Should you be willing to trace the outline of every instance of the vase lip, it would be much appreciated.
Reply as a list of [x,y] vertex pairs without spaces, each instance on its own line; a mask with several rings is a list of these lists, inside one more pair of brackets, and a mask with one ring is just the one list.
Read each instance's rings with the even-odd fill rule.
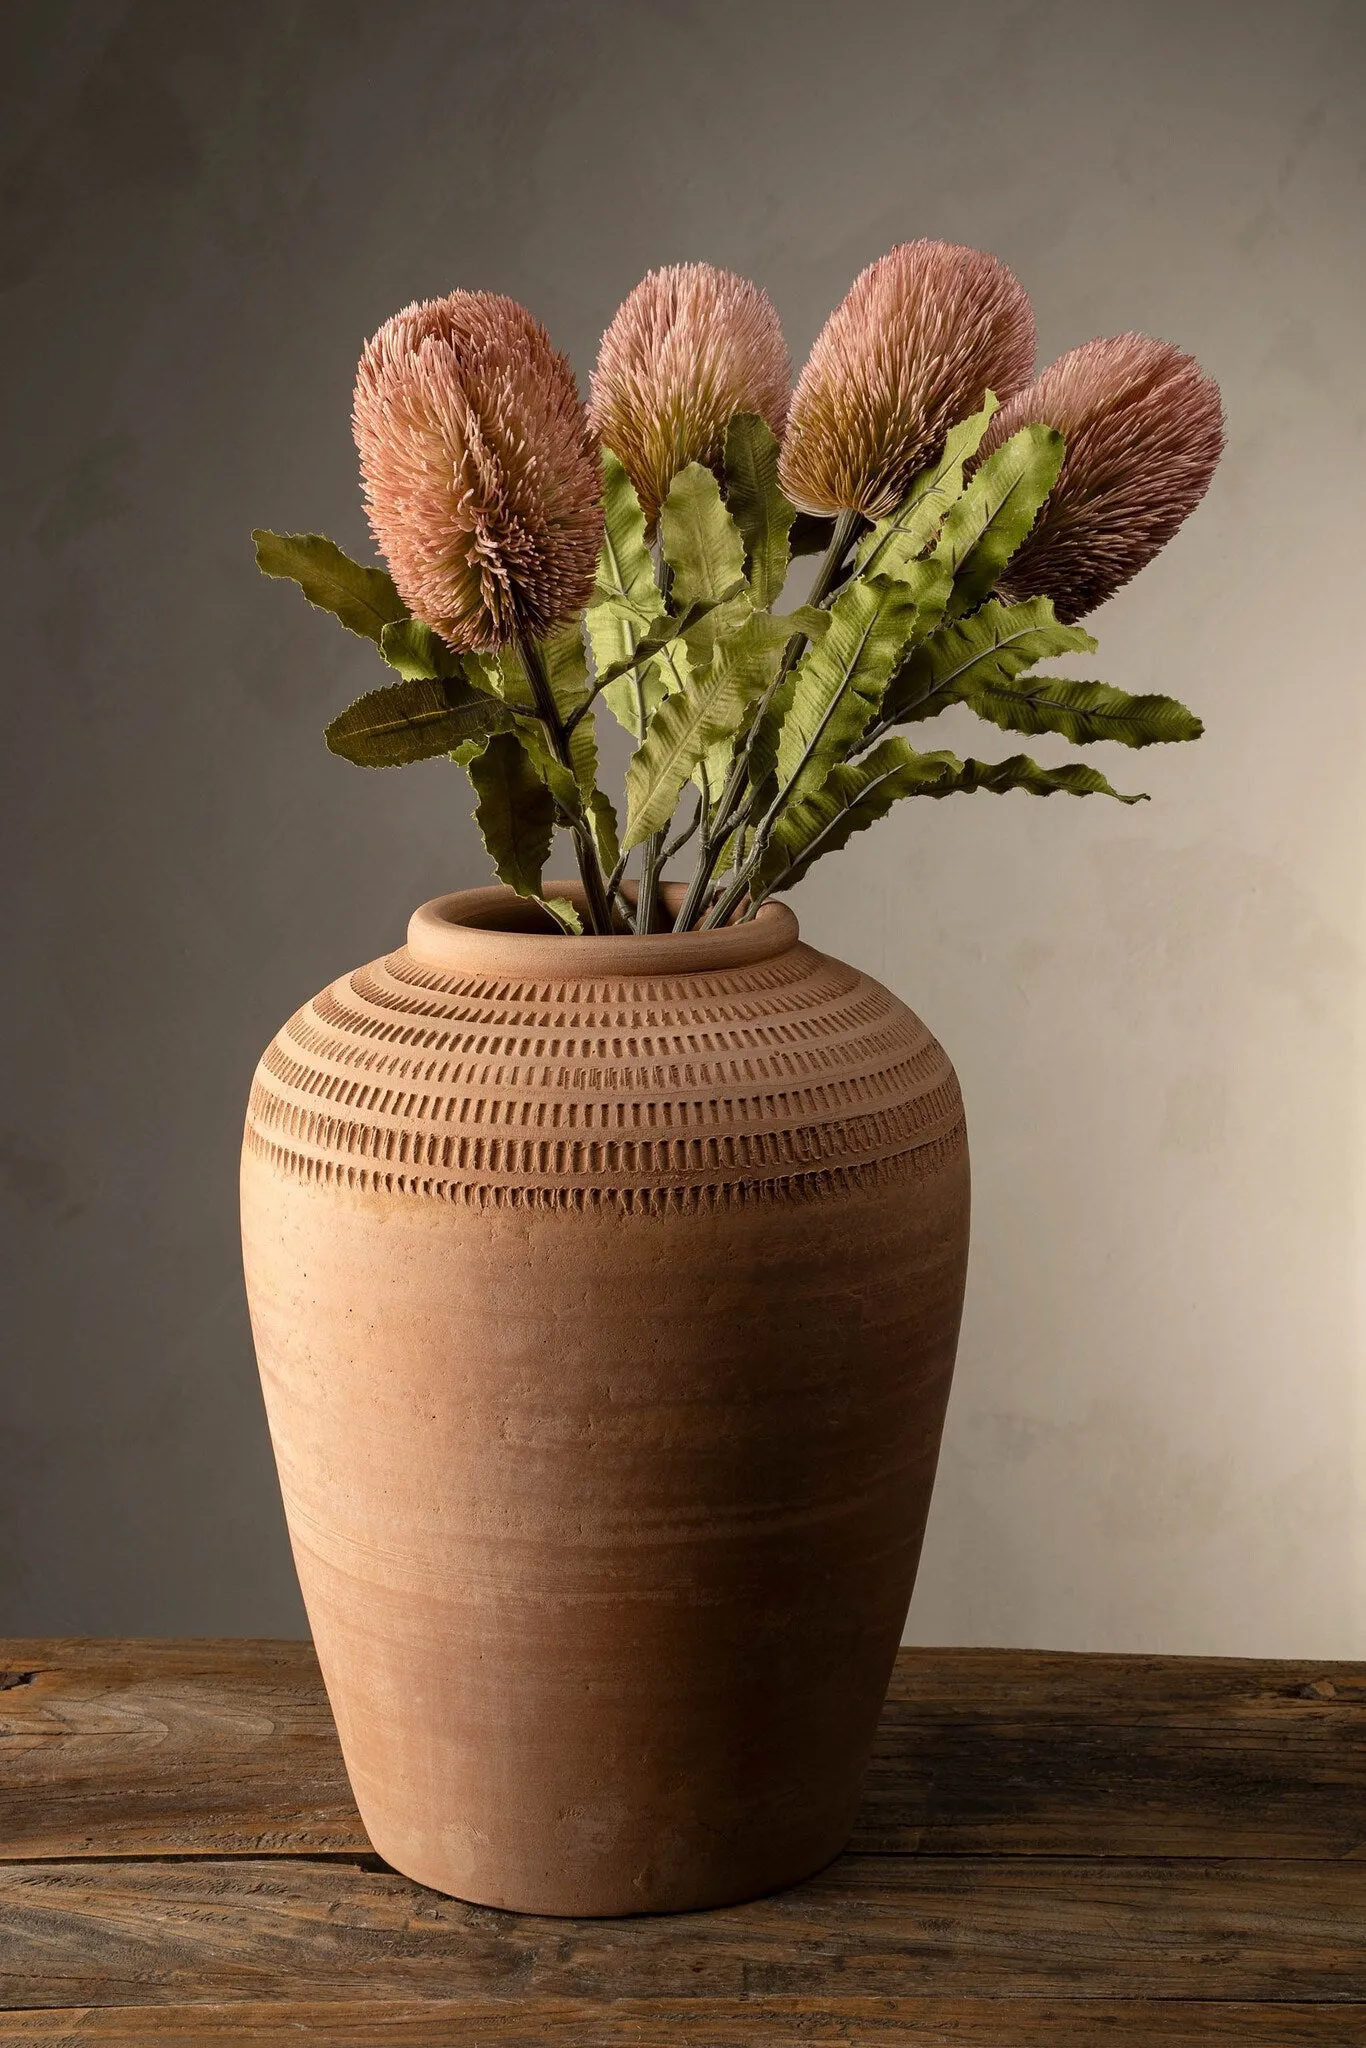
[[[671,933],[572,936],[549,928],[549,916],[536,901],[520,897],[509,887],[493,885],[446,894],[419,905],[408,922],[407,950],[418,965],[443,973],[494,973],[574,976],[604,974],[631,976],[712,972],[747,965],[782,954],[799,942],[798,920],[787,904],[768,901],[749,922],[714,930]],[[581,912],[585,905],[580,883],[546,882],[544,895],[570,898]],[[680,884],[665,884],[660,893],[669,910],[677,912],[686,893]]]

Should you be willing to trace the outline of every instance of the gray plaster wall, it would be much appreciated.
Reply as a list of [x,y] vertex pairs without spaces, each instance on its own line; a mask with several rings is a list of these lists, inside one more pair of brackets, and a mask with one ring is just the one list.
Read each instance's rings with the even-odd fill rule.
[[280,0],[187,7],[160,0],[10,0],[3,79],[4,773],[0,1629],[10,1632],[302,1633],[243,1309],[235,1234],[235,1158],[250,1069],[273,1028],[324,981],[395,943],[415,902],[483,875],[462,779],[445,765],[367,778],[323,751],[324,720],[376,678],[373,656],[253,569],[250,527],[318,528],[365,548],[347,410],[359,344],[397,306],[462,284],[506,291],[532,305],[587,378],[601,326],[652,263],[704,257],[756,277],[775,297],[797,361],[858,268],[899,239],[936,234],[998,251],[1035,295],[1042,360],[1089,336],[1139,326],[1192,348],[1226,389],[1231,448],[1208,501],[1171,553],[1099,616],[1099,675],[1193,701],[1210,726],[1201,746],[1104,763],[1154,800],[1136,810],[1016,797],[909,806],[810,881],[796,903],[808,936],[876,971],[925,1015],[956,1056],[969,1105],[978,1197],[962,1363],[911,1634],[923,1640],[1318,1655],[1366,1653],[1366,1396],[1362,1395],[1364,665],[1360,630],[1366,13],[1357,0],[1039,0],[975,5],[466,0]]

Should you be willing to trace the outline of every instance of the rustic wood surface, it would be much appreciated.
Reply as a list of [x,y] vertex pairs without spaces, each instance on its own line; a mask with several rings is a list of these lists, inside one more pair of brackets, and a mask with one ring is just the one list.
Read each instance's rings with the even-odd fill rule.
[[0,1646],[0,2041],[90,2041],[438,2044],[748,2048],[782,2043],[1033,2044],[1366,2043],[1366,1666],[920,1650],[901,1655],[851,1852],[810,1884],[740,1908],[659,1919],[570,1922],[503,1914],[445,1899],[394,1874],[370,1851],[347,1786],[311,1647],[298,1643],[13,1642]]
[[250,2043],[256,2048],[488,2048],[780,2048],[1021,2048],[1255,2048],[1363,2048],[1361,2009],[1349,2006],[1108,2000],[858,1998],[839,1995],[788,2001],[769,1998],[624,2000],[590,2008],[580,2001],[521,1999],[461,2003],[285,2003],[123,2008],[0,2014],[0,2042],[15,2043],[150,2042],[157,2048],[218,2048],[218,2044]]

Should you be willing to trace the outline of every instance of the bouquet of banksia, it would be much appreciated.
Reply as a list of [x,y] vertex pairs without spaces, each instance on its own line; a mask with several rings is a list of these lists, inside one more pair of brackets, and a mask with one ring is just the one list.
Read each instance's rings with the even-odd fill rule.
[[[327,728],[328,746],[359,765],[382,768],[447,754],[470,774],[479,826],[498,877],[565,931],[688,930],[745,918],[905,797],[1016,790],[1135,800],[1081,761],[1046,769],[1021,752],[990,763],[917,747],[899,734],[960,703],[1005,732],[1139,746],[1199,737],[1200,721],[1171,698],[1037,673],[1038,662],[1095,649],[1077,622],[1152,559],[1203,496],[1223,445],[1219,392],[1188,355],[1133,333],[1068,352],[1032,383],[1035,321],[1023,288],[993,256],[924,240],[901,246],[863,271],[818,338],[794,391],[778,318],[764,292],[699,263],[651,272],[626,300],[604,336],[586,407],[569,366],[531,315],[506,297],[464,292],[410,307],[386,323],[363,351],[353,414],[371,527],[389,572],[355,563],[322,536],[255,533],[258,563],[374,643],[396,679],[362,697]],[[599,786],[594,716],[601,702],[633,737],[623,815]],[[570,836],[582,881],[582,902],[544,895],[543,876],[559,830]],[[659,893],[664,866],[695,843],[693,874],[674,918]],[[780,609],[792,558],[820,555],[805,603]]]

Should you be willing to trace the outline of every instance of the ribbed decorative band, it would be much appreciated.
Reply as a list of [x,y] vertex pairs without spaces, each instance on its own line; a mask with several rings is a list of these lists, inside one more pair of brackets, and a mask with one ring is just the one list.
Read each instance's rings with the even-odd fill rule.
[[276,1171],[315,1185],[483,1206],[586,1207],[608,1203],[644,1212],[805,1196],[939,1173],[965,1145],[961,1099],[952,1067],[924,1026],[877,982],[796,942],[774,957],[681,974],[515,977],[437,972],[404,949],[339,980],[296,1014],[268,1049],[257,1070],[248,1112],[245,1147]]

